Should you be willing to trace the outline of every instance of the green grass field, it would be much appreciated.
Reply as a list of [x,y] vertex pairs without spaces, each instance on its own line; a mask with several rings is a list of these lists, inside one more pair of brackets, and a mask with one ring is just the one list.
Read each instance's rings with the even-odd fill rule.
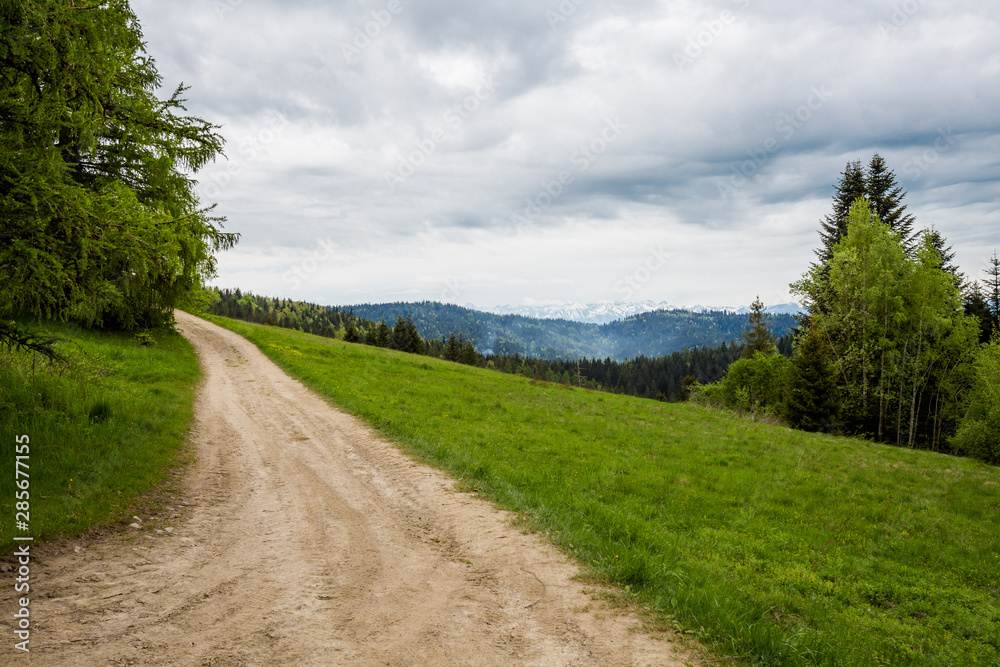
[[[0,503],[4,519],[0,523],[0,554],[13,550],[12,536],[29,534],[38,540],[79,535],[91,528],[129,521],[137,502],[148,503],[147,492],[160,488],[179,459],[193,414],[194,388],[200,374],[194,349],[178,333],[153,333],[151,346],[141,346],[134,336],[89,332],[43,323],[45,330],[68,339],[57,348],[71,360],[67,366],[52,365],[23,353],[0,352],[0,440],[3,444],[3,473],[0,477]],[[26,435],[30,438],[29,480],[30,533],[15,531],[15,438]]]
[[501,506],[523,514],[538,529],[600,577],[623,588],[658,618],[693,632],[721,656],[736,656],[744,664],[903,665],[997,665],[1000,661],[1000,470],[974,461],[789,430],[690,405],[675,405],[553,385],[427,358],[349,344],[296,332],[210,317],[246,337],[289,372],[345,410],[359,416],[421,458],[447,470]]

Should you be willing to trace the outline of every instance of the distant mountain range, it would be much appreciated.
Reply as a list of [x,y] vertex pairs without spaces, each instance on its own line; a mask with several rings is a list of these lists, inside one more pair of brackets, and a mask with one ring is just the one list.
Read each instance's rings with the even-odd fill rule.
[[[625,360],[641,356],[657,357],[694,347],[715,347],[738,340],[747,322],[747,315],[734,310],[724,311],[657,310],[634,314],[602,324],[560,318],[491,313],[449,304],[430,302],[410,303],[399,302],[386,304],[363,304],[339,307],[360,317],[375,321],[384,320],[391,325],[401,316],[410,316],[424,338],[446,338],[451,334],[462,334],[473,343],[478,351],[485,354],[520,355],[552,360],[590,358]],[[791,313],[772,313],[771,328],[777,337],[787,334],[798,323]],[[574,312],[578,318],[587,312],[585,306]]]
[[[518,306],[500,305],[489,308],[479,308],[467,303],[467,308],[503,315],[518,315],[538,319],[562,319],[577,322],[605,324],[639,314],[661,310],[670,311],[685,311],[698,313],[713,312],[725,312],[747,314],[750,310],[749,306],[732,307],[676,306],[668,303],[647,300],[638,302],[609,302],[584,304],[580,303],[561,303],[542,305],[524,305]],[[771,314],[794,315],[805,311],[799,304],[793,302],[767,307],[766,311]]]

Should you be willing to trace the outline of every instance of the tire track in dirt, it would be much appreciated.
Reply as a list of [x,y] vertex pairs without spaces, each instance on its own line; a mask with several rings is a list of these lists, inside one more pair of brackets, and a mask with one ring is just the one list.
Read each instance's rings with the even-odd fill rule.
[[[196,347],[204,373],[190,442],[197,460],[189,469],[178,504],[157,522],[174,527],[171,534],[145,530],[36,548],[31,659],[45,665],[690,665],[694,660],[663,636],[637,631],[637,617],[596,604],[571,577],[579,571],[560,552],[537,536],[526,535],[508,524],[509,515],[474,497],[454,491],[448,476],[409,459],[358,420],[337,410],[285,374],[244,338],[179,311],[178,328]],[[3,609],[13,608],[13,594],[3,593]]]

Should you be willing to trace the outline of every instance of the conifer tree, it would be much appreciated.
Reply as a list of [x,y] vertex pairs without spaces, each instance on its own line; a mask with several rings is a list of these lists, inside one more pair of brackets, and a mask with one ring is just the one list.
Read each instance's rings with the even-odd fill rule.
[[758,295],[752,304],[748,322],[741,336],[744,345],[743,358],[752,358],[758,351],[769,356],[777,353],[775,338],[769,327],[770,318],[764,309],[764,305]]
[[462,346],[461,357],[461,363],[472,366],[478,366],[479,356],[470,340],[466,340]]
[[349,320],[345,333],[344,342],[355,343],[361,342],[361,336],[358,331],[353,318]]
[[979,323],[980,333],[979,343],[984,344],[990,342],[994,329],[993,316],[986,298],[983,293],[981,284],[977,281],[972,281],[965,286],[963,294],[964,313],[972,317]]
[[834,247],[847,232],[847,219],[854,202],[859,198],[867,198],[874,213],[895,232],[899,234],[908,250],[912,248],[914,236],[912,230],[914,219],[912,215],[905,213],[906,206],[901,203],[906,194],[897,183],[895,174],[887,166],[883,157],[875,153],[866,168],[862,168],[860,160],[848,163],[837,186],[833,201],[833,214],[827,216],[821,223],[820,235],[822,244],[816,252],[820,266],[825,266],[831,258]]
[[392,339],[391,336],[391,332],[384,319],[383,319],[375,326],[374,344],[379,347],[385,348],[389,347]]
[[198,201],[195,174],[222,152],[223,140],[211,123],[185,114],[182,86],[164,100],[156,96],[162,82],[152,59],[146,54],[138,21],[127,0],[81,3],[48,1],[4,3],[0,15],[0,231],[0,311],[67,318],[131,329],[170,322],[173,308],[215,271],[214,252],[233,246],[239,237],[221,231],[221,221]]
[[895,174],[887,166],[883,157],[877,153],[871,158],[865,174],[865,191],[874,212],[880,220],[899,236],[908,250],[912,250],[914,243],[913,225],[915,220],[912,215],[905,213],[907,206],[901,203],[906,194],[897,183]]
[[828,215],[821,222],[820,234],[822,243],[822,247],[816,251],[821,266],[828,263],[832,255],[832,249],[847,232],[847,220],[851,207],[858,198],[866,196],[865,177],[860,160],[847,163],[836,188],[833,204],[834,210],[832,215]]
[[953,261],[956,255],[952,246],[948,245],[944,236],[937,230],[932,227],[931,228],[923,230],[922,234],[928,238],[936,253],[940,256],[941,262],[941,269],[947,272],[953,276],[956,287],[962,289],[965,282],[965,277],[959,268]]
[[793,358],[789,384],[783,408],[784,417],[792,427],[807,431],[832,431],[838,406],[837,391],[831,360],[831,350],[816,327],[807,327],[799,339]]
[[993,256],[990,258],[988,267],[984,270],[986,277],[984,284],[985,292],[984,296],[992,317],[992,327],[994,331],[1000,331],[1000,258],[995,250]]
[[423,354],[425,351],[425,344],[412,320],[411,316],[407,315],[405,323],[405,327],[407,332],[407,351],[417,354]]
[[461,358],[461,345],[458,338],[456,338],[455,333],[450,333],[445,352],[444,358],[449,361],[459,362]]
[[402,315],[399,315],[392,331],[390,348],[401,351],[410,351],[410,337],[409,330],[406,325],[406,321]]

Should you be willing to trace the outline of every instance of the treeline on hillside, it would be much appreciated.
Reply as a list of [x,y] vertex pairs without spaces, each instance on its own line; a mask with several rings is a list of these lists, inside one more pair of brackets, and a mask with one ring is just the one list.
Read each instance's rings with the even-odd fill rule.
[[[209,313],[255,323],[282,327],[356,343],[420,354],[537,379],[646,398],[675,401],[684,400],[692,383],[709,383],[723,377],[729,365],[742,355],[743,345],[726,343],[714,348],[702,346],[660,357],[640,356],[630,361],[616,361],[609,358],[574,361],[553,361],[516,355],[481,355],[463,333],[451,334],[445,339],[423,339],[410,316],[397,315],[395,326],[359,317],[349,310],[292,300],[256,295],[238,290],[214,288],[210,293]],[[786,335],[780,341],[782,352],[791,355],[791,335]]]
[[1000,261],[994,251],[984,282],[968,281],[953,263],[954,253],[940,233],[930,228],[914,233],[914,217],[906,213],[902,190],[882,158],[876,154],[864,169],[859,162],[848,163],[836,190],[833,213],[822,222],[818,260],[792,288],[809,309],[796,336],[795,352],[790,362],[766,349],[733,364],[722,381],[699,391],[699,397],[743,410],[761,410],[780,415],[793,427],[859,435],[882,443],[971,455],[1000,464]]
[[[410,316],[417,327],[427,338],[445,338],[452,332],[463,332],[479,352],[490,355],[530,357],[554,360],[600,359],[609,358],[621,361],[642,356],[657,357],[697,346],[716,347],[739,339],[748,315],[729,312],[656,311],[637,315],[604,325],[563,320],[542,320],[516,315],[496,315],[458,306],[433,302],[401,303],[350,305],[351,312],[371,320],[394,321],[400,316]],[[772,332],[779,337],[789,333],[798,323],[793,315],[774,315],[770,321]]]
[[[616,361],[609,358],[572,361],[552,361],[533,358],[486,356],[486,363],[501,371],[556,383],[578,386],[638,397],[674,402],[687,400],[693,386],[715,382],[724,377],[729,366],[744,355],[745,345],[736,342],[716,347],[696,347],[655,358],[640,356],[628,361]],[[777,341],[778,349],[788,357],[792,352],[792,336],[788,334]]]
[[365,331],[376,327],[375,323],[356,316],[350,312],[327,306],[322,306],[305,302],[257,295],[237,289],[227,289],[211,288],[210,293],[210,302],[205,311],[211,314],[259,324],[264,324],[286,328],[331,338],[341,337],[341,333],[346,330],[349,324],[353,324],[356,330]]

